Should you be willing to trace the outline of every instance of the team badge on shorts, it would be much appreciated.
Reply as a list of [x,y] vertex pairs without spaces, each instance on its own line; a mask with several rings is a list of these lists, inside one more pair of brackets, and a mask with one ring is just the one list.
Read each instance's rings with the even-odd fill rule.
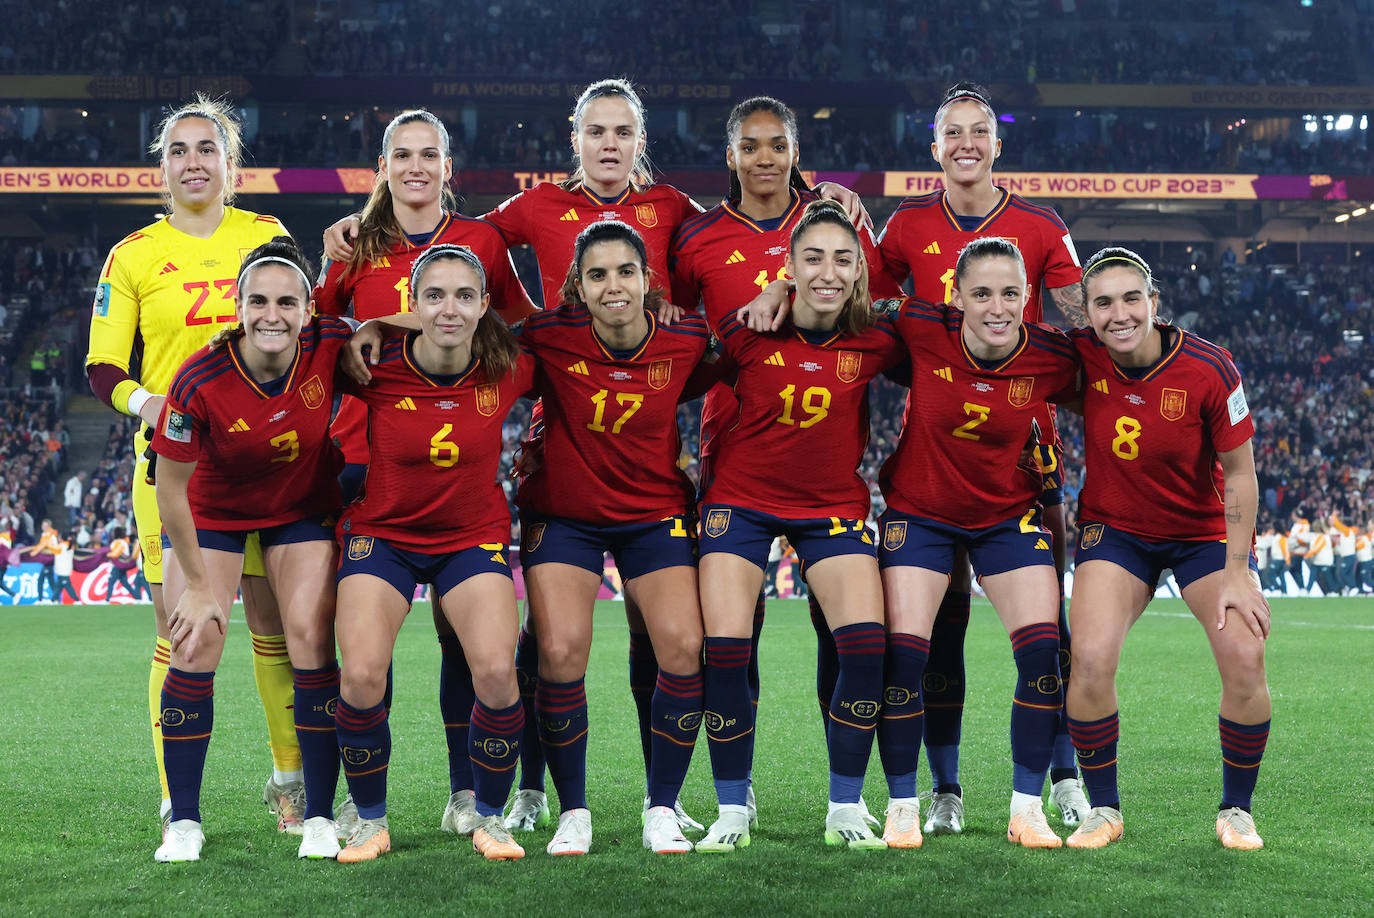
[[1161,392],[1160,413],[1166,420],[1175,421],[1181,419],[1184,415],[1186,407],[1187,391],[1178,389],[1166,388]]
[[656,390],[662,389],[670,382],[672,359],[652,361],[648,369],[647,380],[650,387]]
[[843,350],[838,353],[837,362],[837,376],[842,382],[849,383],[853,382],[858,378],[861,365],[861,354],[854,351]]
[[704,523],[704,530],[709,537],[719,537],[729,530],[731,519],[731,509],[714,509],[709,511]]
[[162,559],[162,544],[160,535],[150,535],[143,538],[144,550],[144,554],[148,558],[149,562],[155,565],[160,564]]
[[488,417],[495,413],[500,403],[499,384],[490,383],[477,386],[475,393],[476,409],[481,416]]
[[542,522],[537,522],[528,526],[525,530],[522,537],[522,545],[525,551],[533,552],[538,549],[546,530],[546,524]]
[[1080,545],[1084,548],[1091,548],[1099,543],[1104,533],[1104,524],[1098,523],[1094,523],[1083,528]]
[[655,227],[658,223],[658,219],[655,207],[651,202],[647,204],[637,204],[634,209],[637,221],[643,226],[647,228]]
[[884,527],[883,544],[884,549],[891,551],[901,548],[905,541],[907,533],[907,521],[894,521],[886,523]]
[[362,536],[355,536],[349,539],[347,556],[349,560],[354,561],[361,560],[369,557],[372,552],[374,541],[372,537]]
[[319,376],[314,375],[301,386],[300,393],[303,400],[307,407],[312,410],[319,408],[325,402],[325,391]]
[[1010,381],[1007,395],[1009,403],[1015,407],[1023,407],[1030,402],[1035,380],[1034,377],[1015,377]]

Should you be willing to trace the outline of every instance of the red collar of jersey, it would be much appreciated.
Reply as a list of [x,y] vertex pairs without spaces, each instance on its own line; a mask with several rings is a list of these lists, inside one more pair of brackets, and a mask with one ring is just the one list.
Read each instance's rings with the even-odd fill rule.
[[[758,233],[767,232],[759,223],[739,210],[734,202],[724,201],[721,206],[727,215]],[[795,189],[790,189],[790,204],[778,224],[778,228],[787,227],[800,209],[802,201]]]
[[630,184],[621,194],[610,200],[605,200],[589,190],[585,185],[579,185],[578,189],[585,198],[594,206],[598,207],[619,205],[625,203],[636,190],[633,184]]
[[474,359],[468,369],[460,375],[452,383],[440,383],[418,365],[413,356],[412,349],[414,337],[408,335],[401,349],[402,359],[407,366],[420,378],[426,382],[429,386],[437,388],[456,388],[471,377],[481,363],[480,359]]
[[443,210],[441,220],[429,234],[426,243],[417,244],[410,241],[409,234],[402,233],[401,241],[407,251],[414,249],[421,249],[433,244],[440,238],[454,219],[454,214]]
[[[236,347],[236,342],[231,340],[226,346],[232,364],[235,370],[241,378],[259,398],[266,399],[271,397],[252,376],[244,365]],[[282,389],[281,395],[291,391],[300,362],[302,348],[298,339],[289,369],[285,375],[285,383]]]
[[[982,220],[972,232],[981,234],[1008,206],[1012,196],[1006,189],[1001,189],[1002,197],[999,203]],[[947,192],[942,192],[941,197],[941,209],[953,229],[960,232],[966,232],[960,222],[959,215],[955,213],[949,205]]]
[[636,347],[633,353],[628,357],[619,357],[600,339],[596,332],[593,324],[589,323],[587,327],[596,346],[608,360],[619,361],[636,361],[644,352],[654,337],[658,327],[658,322],[654,313],[646,308],[645,312],[649,322],[649,331],[644,338]]
[[1117,378],[1125,382],[1143,382],[1153,378],[1169,365],[1181,350],[1184,339],[1184,333],[1180,330],[1168,325],[1161,325],[1161,335],[1165,334],[1166,330],[1172,330],[1174,334],[1174,340],[1171,346],[1167,348],[1159,360],[1145,374],[1138,376],[1133,376],[1127,373],[1113,360],[1111,362],[1113,371]]
[[1019,339],[1015,348],[1001,361],[995,366],[987,368],[972,354],[962,336],[963,316],[961,315],[958,326],[961,349],[970,369],[987,372],[1001,372],[1025,350],[1028,345],[1029,337],[1024,325],[1019,330]]

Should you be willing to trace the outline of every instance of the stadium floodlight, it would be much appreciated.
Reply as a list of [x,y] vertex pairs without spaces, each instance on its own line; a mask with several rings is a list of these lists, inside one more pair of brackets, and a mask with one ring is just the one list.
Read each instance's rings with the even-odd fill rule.
[[1350,215],[1352,217],[1360,217],[1364,215],[1368,212],[1368,209],[1364,207],[1360,207],[1352,211]]
[[1344,223],[1350,219],[1350,214],[1346,213],[1338,215],[1334,218],[1334,222],[1339,223]]
[[1346,131],[1351,129],[1354,124],[1354,117],[1350,114],[1342,114],[1335,120],[1335,130],[1340,131]]

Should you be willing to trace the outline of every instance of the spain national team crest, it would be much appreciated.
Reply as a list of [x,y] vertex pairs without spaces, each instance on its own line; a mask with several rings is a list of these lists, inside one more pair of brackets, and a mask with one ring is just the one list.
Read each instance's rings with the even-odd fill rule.
[[907,521],[894,521],[885,523],[883,537],[883,549],[890,551],[898,550],[904,544],[907,533]]
[[1034,377],[1015,377],[1010,381],[1008,391],[1008,402],[1015,407],[1023,407],[1030,402],[1035,380]]
[[1104,524],[1098,523],[1092,523],[1083,528],[1081,536],[1081,546],[1084,548],[1091,548],[1095,546],[1100,542],[1104,532]]
[[661,390],[670,382],[672,359],[652,361],[648,369],[647,380],[650,387],[656,390]]
[[312,410],[319,408],[325,402],[325,389],[318,375],[314,375],[301,386],[300,393],[303,400],[307,407]]
[[494,383],[478,385],[475,391],[475,403],[477,412],[484,417],[488,417],[494,414],[500,405],[500,396],[499,385]]
[[362,536],[355,536],[349,539],[347,556],[349,560],[354,561],[362,560],[370,556],[372,552],[374,541],[372,537]]
[[654,203],[646,203],[644,204],[636,204],[634,209],[637,221],[645,228],[650,228],[655,227],[658,223],[658,219]]
[[546,524],[542,522],[537,522],[531,524],[525,528],[522,538],[522,546],[525,551],[532,552],[538,549],[546,530]]
[[837,360],[837,376],[842,382],[849,383],[854,382],[859,376],[861,365],[861,354],[854,351],[843,350],[838,353]]
[[731,509],[712,509],[708,513],[704,522],[704,530],[709,537],[719,537],[728,531],[731,519]]
[[1175,421],[1181,419],[1184,415],[1186,407],[1187,394],[1185,390],[1166,388],[1161,392],[1160,413],[1166,420]]
[[144,553],[150,563],[156,565],[161,563],[162,557],[162,542],[160,534],[147,536],[143,538]]

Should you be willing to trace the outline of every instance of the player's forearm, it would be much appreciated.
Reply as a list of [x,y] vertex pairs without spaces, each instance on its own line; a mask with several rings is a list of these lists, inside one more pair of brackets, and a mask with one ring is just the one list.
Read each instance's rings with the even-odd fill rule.
[[1227,542],[1226,570],[1228,574],[1244,575],[1248,567],[1257,514],[1259,491],[1249,442],[1245,446],[1221,455],[1224,480],[1224,501]]
[[94,363],[86,366],[88,381],[93,394],[102,402],[116,411],[134,417],[140,417],[140,411],[154,395],[145,389],[124,370],[112,364]]
[[1048,289],[1050,296],[1066,319],[1072,327],[1086,327],[1088,323],[1081,286],[1076,284],[1063,287]]

